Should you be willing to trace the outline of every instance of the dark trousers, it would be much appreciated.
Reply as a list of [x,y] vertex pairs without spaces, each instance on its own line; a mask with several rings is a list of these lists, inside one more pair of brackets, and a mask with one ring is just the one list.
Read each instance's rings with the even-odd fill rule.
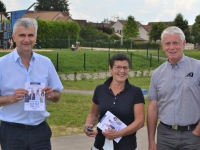
[[200,136],[197,136],[192,133],[192,131],[180,131],[172,129],[167,128],[167,127],[162,124],[159,124],[157,130],[157,149],[160,150],[200,150]]
[[0,141],[2,150],[51,150],[51,144],[50,140],[51,136],[52,133],[50,128],[46,121],[36,127],[32,128],[27,128],[20,126],[18,126],[4,122],[2,120],[0,127]]

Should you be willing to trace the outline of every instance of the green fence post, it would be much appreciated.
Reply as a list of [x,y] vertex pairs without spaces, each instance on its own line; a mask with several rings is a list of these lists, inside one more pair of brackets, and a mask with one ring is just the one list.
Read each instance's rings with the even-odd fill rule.
[[59,71],[58,68],[58,54],[57,52],[57,58],[56,69],[57,73]]
[[84,53],[84,70],[86,70],[86,53]]
[[158,63],[159,61],[159,47],[158,49]]
[[108,64],[109,66],[110,57],[110,53],[108,53]]
[[131,55],[131,64],[130,68],[132,69],[132,52]]
[[150,68],[152,65],[152,54],[150,54]]

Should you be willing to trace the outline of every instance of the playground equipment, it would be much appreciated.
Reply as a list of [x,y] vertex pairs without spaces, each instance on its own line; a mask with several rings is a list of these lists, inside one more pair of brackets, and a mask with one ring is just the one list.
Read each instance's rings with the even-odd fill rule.
[[9,39],[10,39],[12,35],[11,24],[6,22],[0,22],[0,47],[3,49],[8,49],[9,47]]

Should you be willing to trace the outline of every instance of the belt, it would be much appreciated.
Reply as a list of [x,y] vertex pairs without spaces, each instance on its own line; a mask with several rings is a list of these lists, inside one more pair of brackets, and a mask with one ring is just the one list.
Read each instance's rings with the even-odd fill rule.
[[168,125],[162,122],[160,122],[160,123],[169,129],[172,129],[182,131],[193,131],[196,127],[198,123],[186,126],[172,125]]
[[33,129],[46,124],[46,120],[37,125],[28,125],[17,123],[8,122],[2,121],[0,122],[3,123],[8,124],[14,126],[26,129],[28,130],[29,129]]

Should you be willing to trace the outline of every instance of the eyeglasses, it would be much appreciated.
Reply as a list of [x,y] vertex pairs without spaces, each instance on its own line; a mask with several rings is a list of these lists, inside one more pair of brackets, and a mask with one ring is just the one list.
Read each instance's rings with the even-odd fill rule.
[[113,68],[117,71],[119,71],[123,68],[124,71],[129,71],[129,67],[127,66],[117,66],[115,64]]

